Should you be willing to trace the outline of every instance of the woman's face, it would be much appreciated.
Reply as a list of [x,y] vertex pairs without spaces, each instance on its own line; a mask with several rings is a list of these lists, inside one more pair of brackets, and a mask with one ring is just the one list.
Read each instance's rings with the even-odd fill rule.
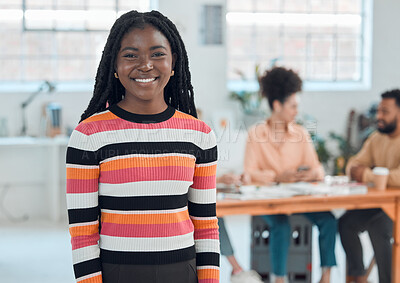
[[278,105],[277,109],[274,109],[277,114],[279,115],[280,119],[287,123],[290,123],[294,121],[298,113],[298,109],[299,99],[298,95],[296,93],[291,95],[290,95],[283,104],[278,101]]
[[146,25],[144,29],[134,28],[124,36],[121,42],[121,47],[117,55],[116,69],[119,79],[125,90],[125,99],[133,103],[138,103],[138,105],[143,105],[143,103],[147,103],[164,101],[164,89],[170,78],[176,59],[176,54],[172,54],[171,47],[166,37],[159,31],[151,25]]

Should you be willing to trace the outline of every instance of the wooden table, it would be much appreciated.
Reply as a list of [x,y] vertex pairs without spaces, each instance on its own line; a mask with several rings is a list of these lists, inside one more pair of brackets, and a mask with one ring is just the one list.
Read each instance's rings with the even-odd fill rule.
[[392,282],[396,283],[400,283],[400,188],[389,188],[385,191],[378,191],[373,189],[369,189],[367,194],[335,196],[296,196],[288,198],[274,199],[244,200],[238,200],[226,199],[217,201],[217,213],[218,217],[229,215],[245,214],[252,215],[279,214],[288,214],[309,212],[328,211],[335,209],[357,209],[382,208],[393,221],[394,225],[393,230],[393,235],[394,241],[393,245],[392,268]]

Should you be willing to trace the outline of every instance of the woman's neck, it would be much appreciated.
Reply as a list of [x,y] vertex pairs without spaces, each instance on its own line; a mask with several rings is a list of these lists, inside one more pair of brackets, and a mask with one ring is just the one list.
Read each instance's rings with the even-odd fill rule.
[[141,101],[133,101],[131,102],[126,98],[124,99],[118,103],[119,108],[120,107],[126,111],[137,114],[151,115],[160,113],[166,110],[167,106],[168,107],[164,100],[156,103],[154,102],[156,101],[149,101],[144,103]]
[[277,114],[273,113],[272,114],[268,120],[269,121],[269,125],[272,131],[277,132],[287,132],[288,128],[288,125],[283,119],[279,118]]

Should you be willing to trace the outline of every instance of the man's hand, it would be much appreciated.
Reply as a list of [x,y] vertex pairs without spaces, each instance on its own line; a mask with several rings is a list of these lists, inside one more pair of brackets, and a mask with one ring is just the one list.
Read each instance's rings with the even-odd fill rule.
[[354,165],[356,166],[352,166],[350,170],[350,175],[352,180],[356,180],[358,182],[362,182],[362,178],[363,178],[364,171],[367,167],[363,165]]

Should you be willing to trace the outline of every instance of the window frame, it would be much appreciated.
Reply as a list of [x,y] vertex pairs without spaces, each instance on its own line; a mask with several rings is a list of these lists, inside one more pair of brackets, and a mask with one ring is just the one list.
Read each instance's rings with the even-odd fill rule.
[[[44,79],[42,80],[18,81],[0,81],[0,93],[29,93],[37,91],[43,83]],[[76,93],[83,92],[92,92],[94,87],[95,79],[94,77],[90,80],[82,80],[60,81],[51,81],[56,87],[55,91],[60,92],[72,92]],[[27,0],[22,0],[20,6],[20,10],[22,13],[21,28],[20,32],[23,33],[34,31],[32,32],[49,32],[54,33],[53,36],[57,33],[62,32],[62,33],[87,32],[93,33],[100,32],[104,32],[104,30],[89,29],[83,30],[74,30],[40,29],[26,29],[24,21],[26,8],[25,4]],[[158,0],[149,0],[149,10],[158,10]],[[115,2],[115,11],[118,13],[122,11],[118,9],[118,0],[114,0]],[[20,60],[24,60],[20,58],[25,55],[19,55]],[[57,60],[60,58],[57,54]],[[10,8],[15,10],[17,8]]]
[[[361,38],[362,42],[360,52],[361,57],[360,78],[359,80],[350,81],[346,80],[329,81],[317,80],[303,80],[303,91],[312,92],[351,91],[365,91],[371,89],[372,73],[372,36],[373,28],[372,30],[373,18],[373,0],[362,0],[361,15],[362,19],[361,30]],[[258,91],[259,89],[258,81],[256,79],[242,80],[230,80],[227,74],[227,88],[229,92],[246,91]],[[229,55],[227,59],[229,60]]]

